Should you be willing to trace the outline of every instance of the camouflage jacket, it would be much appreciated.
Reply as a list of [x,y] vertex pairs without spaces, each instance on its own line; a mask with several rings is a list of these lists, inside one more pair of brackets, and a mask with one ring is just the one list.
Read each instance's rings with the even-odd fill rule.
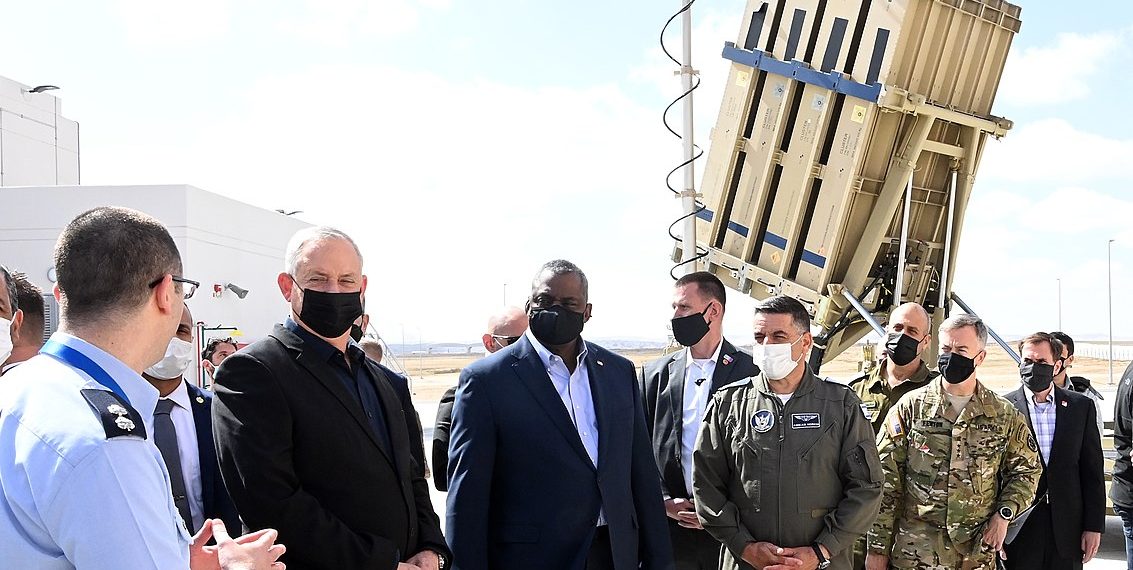
[[1032,502],[1041,471],[1037,445],[1023,415],[1009,402],[977,382],[976,392],[958,417],[945,396],[941,380],[937,379],[925,387],[906,394],[890,411],[877,441],[885,478],[881,511],[869,534],[869,551],[889,555],[898,521],[903,518],[920,522],[945,531],[954,543],[964,543],[974,538],[991,515],[1005,505],[1016,514]]
[[928,382],[939,376],[938,372],[930,371],[923,361],[919,361],[919,367],[913,375],[900,384],[894,387],[889,386],[886,369],[888,361],[883,359],[871,371],[852,380],[849,384],[850,389],[854,391],[863,402],[863,409],[876,434],[880,432],[889,409],[905,394],[919,388],[926,386]]
[[693,486],[696,508],[706,530],[726,547],[721,568],[750,568],[739,560],[746,543],[765,540],[784,547],[808,546],[815,541],[826,546],[836,569],[850,569],[853,542],[869,530],[880,503],[882,475],[872,430],[863,414],[857,397],[842,384],[820,380],[808,371],[788,401],[784,405],[762,375],[721,387],[710,401],[694,452]]

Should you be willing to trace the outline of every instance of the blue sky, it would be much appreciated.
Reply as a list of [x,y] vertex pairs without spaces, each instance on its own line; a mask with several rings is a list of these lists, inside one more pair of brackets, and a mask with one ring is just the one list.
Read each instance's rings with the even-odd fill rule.
[[[188,183],[264,207],[298,209],[309,222],[341,226],[356,237],[366,253],[375,323],[395,342],[402,328],[429,341],[460,341],[476,339],[486,317],[504,301],[520,304],[530,276],[541,262],[558,256],[574,260],[590,274],[595,313],[588,336],[664,338],[669,309],[667,226],[679,208],[663,186],[663,175],[680,158],[680,144],[661,129],[659,114],[679,85],[655,44],[662,23],[678,5],[646,1],[553,3],[517,0],[247,1],[206,0],[190,3],[121,0],[104,2],[4,2],[0,31],[0,74],[25,83],[60,85],[65,115],[80,122],[84,184]],[[1123,101],[1133,89],[1133,6],[1113,0],[1076,8],[1050,1],[1024,3],[1023,30],[1016,40],[994,113],[1013,119],[1017,128],[986,152],[966,223],[955,288],[997,328],[1009,334],[1056,328],[1056,278],[1063,277],[1063,328],[1081,336],[1105,334],[1105,240],[1114,238],[1115,333],[1133,339],[1133,304],[1126,302],[1133,267],[1133,116]],[[694,62],[705,83],[697,99],[697,139],[705,143],[717,111],[727,68],[719,58],[720,46],[738,32],[743,3],[699,0],[695,6]],[[750,303],[736,295],[729,307],[728,332],[746,341]]]

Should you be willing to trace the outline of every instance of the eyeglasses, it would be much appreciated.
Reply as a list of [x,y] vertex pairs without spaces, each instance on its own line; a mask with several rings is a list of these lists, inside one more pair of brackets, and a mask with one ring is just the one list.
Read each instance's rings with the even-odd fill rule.
[[520,336],[507,336],[492,334],[492,338],[500,342],[501,345],[505,347],[511,345],[519,340]]
[[[200,284],[199,282],[187,279],[177,276],[171,276],[173,282],[183,284],[183,297],[186,301],[191,298]],[[150,289],[154,288],[164,280],[164,275],[149,284]]]

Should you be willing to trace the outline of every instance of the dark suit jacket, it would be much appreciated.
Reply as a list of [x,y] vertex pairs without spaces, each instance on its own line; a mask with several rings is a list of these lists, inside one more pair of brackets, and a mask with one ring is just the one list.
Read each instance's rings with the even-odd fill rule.
[[[681,462],[682,447],[681,443],[687,350],[683,349],[645,364],[639,379],[640,389],[644,402],[646,425],[650,434],[653,452],[661,478],[662,492],[672,497],[687,498],[688,493]],[[725,339],[720,350],[720,356],[711,379],[711,394],[720,387],[745,378],[758,375],[759,371],[749,354],[737,349]]]
[[211,419],[213,394],[187,382],[186,383],[196,430],[202,491],[203,515],[206,519],[221,519],[229,533],[234,536],[241,534],[241,523],[236,509],[223,483],[215,447]]
[[406,388],[391,382],[373,361],[365,359],[382,405],[393,453],[390,458],[371,428],[355,395],[348,392],[329,364],[304,347],[304,341],[283,326],[276,326],[270,336],[227,358],[216,374],[214,420],[217,450],[224,481],[248,529],[276,528],[288,551],[282,559],[291,569],[389,569],[426,548],[449,556],[421,469],[416,467],[411,442],[415,421]]
[[[1056,423],[1049,459],[1040,478],[1036,498],[1049,491],[1051,515],[1056,548],[1061,557],[1081,560],[1081,535],[1083,531],[1104,532],[1106,508],[1102,450],[1096,423],[1096,408],[1093,402],[1084,395],[1054,387]],[[1022,387],[1005,396],[1026,416],[1033,433],[1026,393]],[[1024,548],[1034,546],[1019,544]]]
[[444,393],[439,403],[432,439],[432,461],[434,486],[440,491],[448,491],[448,452],[452,419],[452,413],[457,387],[453,386]]
[[530,341],[524,336],[518,342],[463,369],[454,407],[449,458],[449,491],[447,509],[447,534],[459,570],[534,569],[583,570],[600,509],[605,511],[616,570],[673,568],[672,554],[655,465],[652,459],[632,362],[588,342],[585,366],[588,373],[598,425],[598,468],[591,462],[569,414]]

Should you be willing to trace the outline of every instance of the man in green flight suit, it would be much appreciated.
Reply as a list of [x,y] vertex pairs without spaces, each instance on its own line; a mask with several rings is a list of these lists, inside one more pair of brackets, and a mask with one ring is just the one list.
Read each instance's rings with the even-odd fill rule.
[[939,333],[942,353],[938,362],[941,378],[906,395],[890,410],[877,441],[885,478],[881,512],[869,533],[866,569],[900,568],[973,570],[994,568],[996,553],[1002,550],[1009,521],[1032,502],[1041,471],[1037,444],[1024,418],[1012,404],[981,384],[976,377],[976,369],[986,358],[987,327],[977,316],[957,315],[942,322]]
[[761,302],[755,310],[753,359],[761,374],[717,389],[708,407],[693,455],[693,493],[697,514],[705,529],[724,545],[720,568],[726,570],[760,568],[778,564],[803,569],[850,570],[853,543],[867,532],[879,509],[882,475],[872,429],[862,412],[860,400],[844,385],[819,379],[808,369],[806,357],[812,345],[809,314],[798,300],[780,295]]

